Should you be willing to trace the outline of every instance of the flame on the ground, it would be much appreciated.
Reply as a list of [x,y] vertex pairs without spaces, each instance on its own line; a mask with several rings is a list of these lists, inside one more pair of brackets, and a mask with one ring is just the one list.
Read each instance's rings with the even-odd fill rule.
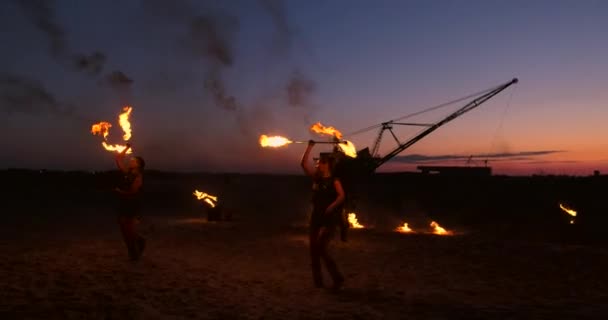
[[356,158],[357,156],[357,152],[355,147],[353,143],[349,141],[345,140],[344,139],[344,143],[339,143],[338,145],[342,152],[346,155],[352,158]]
[[409,226],[407,222],[406,222],[401,226],[397,227],[396,231],[398,232],[405,233],[410,233],[414,232]]
[[348,221],[351,227],[356,229],[360,228],[364,228],[365,227],[358,222],[358,221],[355,213],[348,213]]
[[211,208],[214,208],[216,205],[217,201],[217,197],[215,196],[210,195],[204,192],[198,191],[200,190],[195,190],[193,193],[193,195],[198,199],[196,200],[201,200],[208,204]]
[[259,141],[260,145],[263,147],[281,147],[294,142],[282,136],[273,136],[261,135]]
[[106,140],[109,133],[109,129],[113,126],[109,123],[103,121],[96,124],[93,124],[91,129],[91,133],[94,135],[98,135],[98,134],[103,136],[104,140]]
[[577,212],[574,210],[566,207],[562,204],[560,202],[559,206],[561,209],[572,217],[570,221],[570,224],[574,224],[574,219],[577,215]]
[[331,126],[327,127],[323,126],[320,122],[317,122],[310,127],[310,130],[317,133],[324,134],[336,137],[338,139],[342,139],[342,133],[338,130]]
[[441,227],[437,222],[433,221],[432,221],[430,225],[433,229],[433,233],[439,235],[451,235],[454,234],[450,231],[448,231]]
[[123,107],[123,114],[122,112],[119,116],[119,123],[124,133],[123,138],[124,141],[128,141],[131,137],[131,124],[129,120],[130,115],[132,111],[132,107],[128,106]]

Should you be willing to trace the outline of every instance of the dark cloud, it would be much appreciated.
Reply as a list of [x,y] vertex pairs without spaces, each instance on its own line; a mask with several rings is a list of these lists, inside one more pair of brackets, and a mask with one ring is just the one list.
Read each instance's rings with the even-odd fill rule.
[[468,155],[469,156],[461,155],[442,155],[430,156],[418,154],[413,154],[401,156],[397,156],[391,161],[402,163],[422,163],[429,162],[452,161],[465,161],[469,159],[479,159],[508,160],[519,161],[528,160],[534,157],[563,152],[562,150],[543,150],[539,151],[526,151],[510,153],[494,153],[490,154]]

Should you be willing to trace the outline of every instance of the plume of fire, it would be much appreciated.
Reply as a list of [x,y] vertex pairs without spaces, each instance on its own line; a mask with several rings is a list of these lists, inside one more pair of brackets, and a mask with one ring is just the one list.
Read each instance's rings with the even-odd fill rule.
[[259,141],[260,145],[263,147],[272,147],[276,148],[288,145],[289,144],[293,143],[293,141],[292,141],[287,138],[280,136],[273,136],[261,135]]
[[208,204],[211,208],[214,208],[216,205],[217,201],[218,201],[216,196],[213,196],[203,192],[196,190],[193,193],[193,195],[198,199],[196,200],[201,200]]
[[98,134],[103,136],[104,140],[107,140],[107,137],[109,133],[109,129],[113,126],[109,123],[103,121],[92,125],[91,132],[94,135],[98,135]]
[[359,228],[363,228],[365,227],[358,222],[358,221],[355,213],[348,213],[348,221],[352,228],[359,229]]
[[577,216],[577,212],[575,210],[571,209],[570,209],[566,207],[562,204],[560,202],[559,206],[562,210],[572,217],[570,221],[570,224],[574,224],[574,218]]
[[396,230],[397,232],[406,233],[410,233],[415,232],[410,228],[409,227],[407,222],[404,222],[402,226],[397,227]]
[[[327,127],[323,125],[319,122],[317,122],[310,127],[310,130],[316,133],[323,135],[329,135],[333,137],[338,140],[342,140],[343,136],[341,132],[335,128],[331,126]],[[345,140],[341,141],[343,142],[337,144],[341,151],[346,155],[352,158],[356,158],[357,154],[355,145],[351,141]]]
[[345,140],[344,139],[344,143],[342,143],[338,144],[339,147],[344,154],[352,158],[356,158],[357,156],[356,148],[352,142]]
[[132,112],[132,107],[130,106],[126,106],[123,108],[123,112],[119,115],[119,123],[124,133],[123,138],[124,141],[128,141],[131,137],[131,124],[129,120],[131,112]]
[[[110,123],[103,121],[92,125],[91,130],[92,135],[102,135],[103,139],[102,144],[105,150],[115,152],[122,152],[126,147],[126,145],[116,144],[107,144],[107,138],[109,134],[109,130],[112,126]],[[119,116],[119,124],[124,132],[123,139],[124,141],[128,141],[132,137],[131,128],[131,124],[129,120],[130,115],[132,111],[132,107],[128,106],[125,106],[122,113]],[[132,148],[127,151],[127,155],[133,153]]]
[[342,133],[338,130],[331,126],[327,127],[323,126],[320,122],[317,122],[310,127],[310,130],[317,133],[322,134],[333,136],[341,140],[342,138]]
[[448,231],[443,228],[437,223],[434,221],[432,221],[430,225],[433,229],[433,233],[439,235],[451,235],[454,234],[450,231]]

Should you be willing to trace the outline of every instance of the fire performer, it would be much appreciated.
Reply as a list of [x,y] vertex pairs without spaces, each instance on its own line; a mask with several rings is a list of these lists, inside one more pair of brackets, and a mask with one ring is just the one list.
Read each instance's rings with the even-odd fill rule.
[[118,167],[123,175],[123,180],[121,186],[115,189],[118,195],[119,200],[118,213],[118,220],[123,238],[128,250],[129,258],[133,261],[137,261],[141,256],[145,247],[146,242],[144,238],[138,234],[136,227],[139,222],[140,216],[140,200],[143,181],[143,170],[145,166],[144,159],[138,156],[131,158],[127,165],[125,164],[124,159],[126,153],[131,146],[127,143],[123,151],[116,155],[116,163]]
[[321,153],[315,169],[310,168],[309,159],[310,154],[315,142],[310,140],[301,160],[301,165],[305,173],[313,179],[313,210],[310,222],[309,239],[312,273],[315,286],[319,288],[323,287],[321,264],[322,259],[333,281],[332,289],[336,290],[341,288],[344,282],[344,278],[339,271],[335,262],[328,252],[328,246],[335,232],[341,221],[341,208],[345,197],[343,189],[339,179],[335,178],[332,174],[333,159],[329,153]]

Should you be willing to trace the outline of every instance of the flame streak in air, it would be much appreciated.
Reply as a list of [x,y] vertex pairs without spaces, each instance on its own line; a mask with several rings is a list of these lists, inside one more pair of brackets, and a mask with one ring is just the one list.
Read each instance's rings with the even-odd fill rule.
[[365,227],[358,222],[358,221],[355,213],[349,213],[348,216],[348,221],[352,228],[359,229],[359,228],[363,228]]
[[[310,130],[316,133],[323,135],[329,135],[339,140],[342,140],[343,136],[341,132],[335,128],[331,126],[327,127],[323,125],[319,122],[317,122],[310,127]],[[339,143],[338,146],[343,153],[348,156],[352,158],[356,158],[357,156],[356,148],[352,142],[343,139],[342,143]]]
[[409,229],[408,223],[404,222],[402,226],[397,227],[396,231],[398,232],[405,233],[411,233],[415,232],[410,228]]
[[132,111],[132,107],[128,106],[123,107],[123,114],[122,112],[119,116],[119,123],[124,133],[123,138],[124,141],[128,141],[131,137],[131,124],[129,120],[130,115]]
[[570,224],[574,224],[574,219],[577,215],[577,213],[575,210],[571,209],[570,209],[566,207],[562,204],[560,202],[559,206],[561,209],[572,217],[570,221]]
[[333,136],[337,138],[338,139],[342,139],[342,133],[338,130],[331,126],[327,127],[323,126],[320,122],[317,122],[310,127],[310,130],[317,133],[322,134]]
[[273,147],[275,148],[284,146],[293,143],[293,141],[281,136],[273,136],[261,135],[259,141],[261,146],[264,147]]
[[448,231],[443,228],[437,223],[434,221],[432,221],[430,225],[433,229],[433,233],[439,235],[451,235],[454,234],[450,231]]
[[[126,147],[126,145],[116,144],[111,144],[107,143],[107,138],[109,134],[109,130],[112,126],[110,123],[103,121],[92,125],[91,130],[92,135],[102,135],[104,140],[102,144],[105,150],[119,153],[123,151]],[[130,115],[132,111],[132,107],[128,106],[125,106],[122,113],[119,116],[118,120],[121,127],[124,133],[123,138],[124,141],[128,141],[132,137],[131,128],[131,124],[129,120]],[[132,148],[127,151],[127,154],[132,154],[133,152]]]
[[198,199],[196,200],[201,200],[208,204],[211,208],[214,208],[216,205],[217,201],[217,197],[208,194],[197,190],[196,189],[193,193],[193,195]]

